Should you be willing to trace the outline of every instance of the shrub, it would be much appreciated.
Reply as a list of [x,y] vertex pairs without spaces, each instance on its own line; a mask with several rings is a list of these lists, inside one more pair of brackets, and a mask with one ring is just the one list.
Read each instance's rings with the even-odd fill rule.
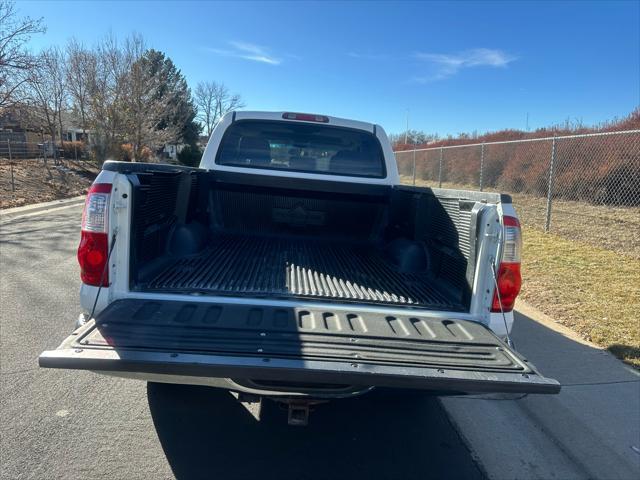
[[128,162],[132,161],[133,157],[133,145],[129,143],[125,143],[127,144],[122,144],[120,147],[120,151],[118,156],[119,160]]
[[143,146],[141,150],[139,158],[136,160],[145,162],[150,160],[153,155],[153,151],[148,147],[147,146]]
[[85,157],[87,152],[85,143],[81,141],[65,141],[60,145],[63,151],[63,155],[65,159],[72,159]]
[[[450,138],[417,146],[428,150],[415,152],[417,178],[436,182],[440,175],[440,147],[456,146],[461,148],[442,149],[442,181],[464,185],[478,185],[481,144],[485,142],[484,153],[483,188],[495,188],[510,192],[546,196],[549,188],[549,171],[552,140],[517,143],[490,143],[515,140],[570,136],[574,134],[618,131],[640,128],[640,107],[626,118],[591,128],[566,126],[562,128],[539,129],[534,132],[525,132],[506,130],[490,133],[474,138],[464,134],[459,138]],[[600,136],[557,139],[555,147],[553,195],[558,198],[600,204],[624,206],[640,206],[640,146],[636,135]],[[412,157],[409,152],[398,156],[402,174],[412,174]],[[414,147],[397,143],[396,151],[409,150]]]
[[202,155],[202,153],[198,147],[196,146],[185,145],[177,155],[178,160],[181,164],[189,166],[196,167],[199,165]]
[[[120,145],[120,150],[118,156],[119,160],[124,161],[130,162],[134,160],[134,149],[132,143],[128,143]],[[135,159],[136,161],[145,162],[149,160],[153,156],[153,152],[148,146],[143,146],[141,150],[140,155]]]

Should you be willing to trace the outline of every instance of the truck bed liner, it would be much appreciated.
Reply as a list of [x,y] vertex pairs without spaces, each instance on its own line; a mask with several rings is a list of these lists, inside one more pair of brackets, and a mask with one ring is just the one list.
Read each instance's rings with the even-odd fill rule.
[[223,234],[217,236],[207,249],[199,254],[180,258],[173,261],[142,289],[144,290],[204,292],[214,294],[236,294],[278,297],[310,297],[372,303],[401,304],[425,307],[436,310],[463,311],[462,304],[434,285],[435,280],[426,274],[400,272],[374,245],[343,243],[330,241],[231,234]]

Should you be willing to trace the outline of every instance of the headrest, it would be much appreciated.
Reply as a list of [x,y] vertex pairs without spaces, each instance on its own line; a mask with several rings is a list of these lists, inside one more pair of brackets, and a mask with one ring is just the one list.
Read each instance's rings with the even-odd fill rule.
[[240,162],[255,166],[268,166],[271,162],[271,150],[269,142],[267,139],[258,137],[241,137],[240,144],[238,150],[238,159]]

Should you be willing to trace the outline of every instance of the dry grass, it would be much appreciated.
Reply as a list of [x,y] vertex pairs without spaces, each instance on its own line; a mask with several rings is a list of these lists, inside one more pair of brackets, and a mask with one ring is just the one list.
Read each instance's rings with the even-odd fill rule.
[[523,285],[522,298],[560,323],[579,333],[582,337],[608,349],[620,359],[640,369],[640,260],[576,241],[571,241],[552,234],[546,234],[536,229],[524,227]]
[[[0,208],[8,208],[71,197],[85,193],[100,170],[97,166],[86,162],[78,163],[70,161],[65,161],[60,165],[56,166],[52,159],[45,165],[42,160],[15,160],[12,166],[8,160],[0,159]],[[12,189],[11,172],[12,168],[15,191]]]
[[[570,239],[574,239],[587,244],[613,251],[640,259],[640,208],[628,208],[610,207],[563,200],[553,200],[552,209],[550,232],[556,235]],[[546,199],[527,195],[516,194],[512,195],[514,204],[524,225],[542,230],[545,224],[546,214]]]
[[[640,207],[615,207],[599,205],[592,205],[587,203],[557,199],[553,199],[550,232],[569,239],[575,239],[594,246],[614,251],[640,259]],[[523,225],[543,230],[545,225],[547,202],[546,198],[523,194],[512,194],[513,202]],[[443,183],[442,188],[449,188],[471,190],[477,190],[478,186],[447,183]],[[418,180],[417,185],[422,186],[437,186],[437,183]],[[401,182],[408,184],[413,180],[405,175]]]

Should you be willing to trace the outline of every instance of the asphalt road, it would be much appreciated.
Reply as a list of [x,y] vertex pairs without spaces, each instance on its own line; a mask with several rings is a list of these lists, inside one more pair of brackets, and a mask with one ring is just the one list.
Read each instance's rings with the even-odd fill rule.
[[166,385],[154,385],[82,372],[39,369],[36,356],[44,350],[54,348],[68,335],[79,312],[78,299],[79,281],[75,253],[79,236],[80,206],[1,222],[0,229],[0,475],[2,479],[99,478],[125,479],[148,478],[323,478],[479,478],[483,477],[437,400],[424,394],[372,394],[358,399],[344,400],[318,406],[306,428],[286,426],[286,412],[272,402],[264,402],[258,419],[227,392],[207,388]]

